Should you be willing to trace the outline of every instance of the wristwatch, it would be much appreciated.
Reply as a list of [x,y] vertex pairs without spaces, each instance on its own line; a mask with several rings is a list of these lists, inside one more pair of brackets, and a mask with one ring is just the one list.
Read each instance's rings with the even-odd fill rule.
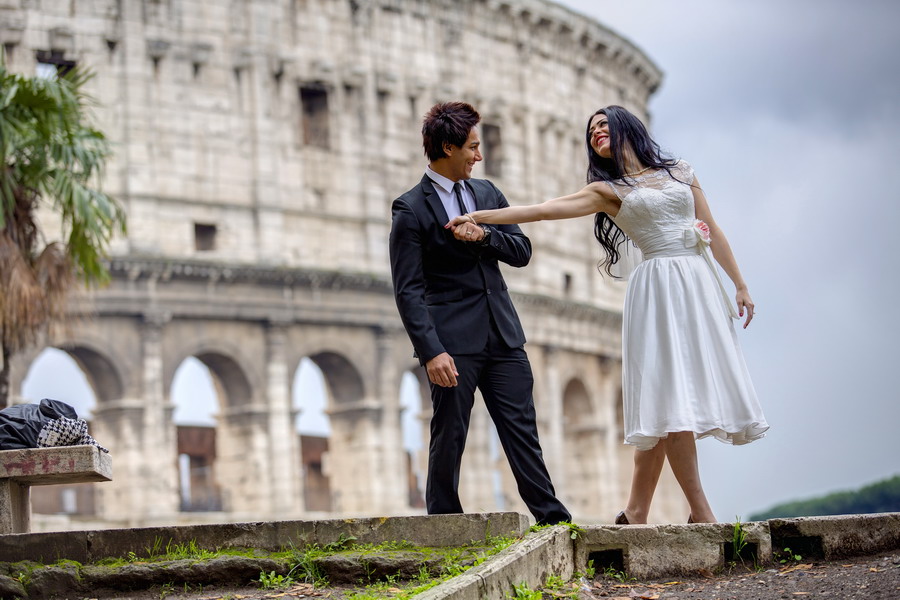
[[491,228],[484,224],[479,224],[484,234],[483,238],[477,242],[481,245],[488,245],[492,231]]

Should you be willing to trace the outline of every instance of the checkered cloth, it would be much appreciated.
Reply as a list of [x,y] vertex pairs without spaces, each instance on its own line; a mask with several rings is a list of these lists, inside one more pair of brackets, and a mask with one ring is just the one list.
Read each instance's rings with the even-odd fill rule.
[[108,449],[102,446],[87,433],[88,425],[85,420],[62,417],[45,423],[38,435],[37,447],[55,447],[77,445],[92,445],[107,453]]

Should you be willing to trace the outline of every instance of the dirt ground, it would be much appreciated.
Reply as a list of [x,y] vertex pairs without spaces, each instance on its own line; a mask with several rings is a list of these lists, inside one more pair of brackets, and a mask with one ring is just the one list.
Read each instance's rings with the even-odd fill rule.
[[[574,582],[566,589],[544,590],[544,600],[570,597],[576,589],[579,600],[775,600],[806,598],[844,600],[866,599],[883,600],[900,600],[900,553],[894,552],[833,562],[805,562],[758,571],[739,566],[724,574],[700,573],[694,576],[650,581],[619,581],[598,576],[593,582]],[[97,600],[292,600],[322,598],[341,600],[361,588],[343,587],[316,588],[308,584],[299,584],[287,589],[265,590],[253,587],[218,589],[211,587],[186,592],[181,589],[164,590],[157,587],[143,592],[90,595]],[[84,600],[81,596],[70,600]]]
[[841,600],[859,599],[900,600],[900,553],[895,552],[827,563],[805,562],[759,571],[737,566],[728,574],[699,573],[695,576],[646,582],[622,582],[599,578],[594,581],[590,591],[583,590],[580,598],[601,598],[605,600],[772,600],[818,598]]

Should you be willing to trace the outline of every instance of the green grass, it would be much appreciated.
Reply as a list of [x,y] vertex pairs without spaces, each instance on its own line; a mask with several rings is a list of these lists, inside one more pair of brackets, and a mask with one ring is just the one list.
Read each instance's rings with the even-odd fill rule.
[[399,551],[418,552],[430,559],[440,558],[439,573],[433,573],[423,564],[414,578],[407,581],[401,581],[398,575],[388,575],[384,581],[371,581],[373,573],[369,572],[363,588],[345,596],[345,600],[381,600],[388,599],[407,600],[482,563],[490,557],[500,552],[519,539],[511,537],[491,537],[484,541],[473,542],[463,547],[421,547],[406,541],[390,541],[375,545],[369,544],[341,544],[339,550],[332,544],[324,546],[312,545],[293,551],[296,563],[289,574],[298,580],[297,574],[302,573],[309,575],[307,580],[321,588],[329,584],[314,562],[317,558],[342,552],[352,552],[362,554]]
[[[351,536],[342,535],[338,540],[324,545],[312,544],[298,548],[292,546],[277,552],[266,552],[255,549],[239,548],[212,551],[202,548],[193,540],[182,544],[157,538],[140,552],[130,551],[123,557],[101,559],[92,565],[112,569],[136,563],[164,563],[169,561],[190,560],[200,562],[222,556],[266,557],[283,563],[283,568],[260,573],[257,584],[261,589],[272,590],[287,589],[298,583],[308,583],[321,588],[330,584],[316,561],[326,556],[352,552],[365,568],[367,555],[397,552],[415,552],[422,555],[422,560],[433,566],[422,564],[415,576],[407,580],[401,580],[399,574],[385,576],[382,581],[376,581],[374,569],[368,570],[358,590],[346,596],[346,600],[372,600],[391,599],[406,600],[474,567],[518,541],[515,537],[494,536],[458,547],[422,547],[405,540],[387,541],[377,544],[360,544]],[[39,563],[23,562],[15,566],[11,576],[26,585],[31,581],[34,570],[46,566]],[[175,593],[176,581],[157,588],[161,599]],[[79,577],[83,566],[75,561],[61,560],[57,565],[74,567]]]

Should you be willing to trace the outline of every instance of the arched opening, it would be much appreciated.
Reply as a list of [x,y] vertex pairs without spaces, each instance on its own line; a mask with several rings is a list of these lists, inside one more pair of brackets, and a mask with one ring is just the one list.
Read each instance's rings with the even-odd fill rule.
[[259,450],[267,432],[260,427],[259,409],[254,406],[253,390],[243,365],[230,355],[218,350],[226,344],[208,343],[179,362],[169,381],[168,397],[174,406],[171,425],[174,430],[176,444],[173,468],[177,471],[181,510],[191,512],[225,511],[242,512],[261,505],[267,492],[262,482],[266,481],[262,461],[265,453]]
[[404,453],[406,460],[406,471],[408,475],[408,502],[410,507],[420,509],[425,508],[424,495],[427,471],[427,453],[422,450],[428,448],[423,437],[422,407],[424,402],[420,379],[413,372],[407,371],[402,376],[399,401],[401,413],[400,419]]
[[[37,403],[44,398],[59,400],[73,407],[78,417],[90,423],[98,402],[120,397],[122,388],[117,372],[107,358],[90,349],[78,346],[67,346],[62,348],[46,347],[32,362],[21,385],[20,396],[29,403]],[[31,507],[34,514],[96,515],[95,483],[82,483],[61,485],[33,487],[31,491]],[[101,439],[100,443],[106,445],[110,443]]]
[[36,403],[45,397],[62,401],[72,406],[80,418],[89,421],[97,404],[97,398],[86,373],[74,358],[64,351],[53,347],[48,347],[43,350],[32,363],[22,383],[21,397],[30,403]]
[[594,494],[598,494],[599,462],[603,452],[602,432],[598,426],[597,418],[584,383],[578,379],[571,379],[565,387],[563,398],[563,428],[565,432],[563,447],[565,471],[564,476],[565,500],[569,508],[574,514],[589,515],[593,506],[597,504]]
[[216,418],[219,412],[219,392],[215,378],[208,367],[198,359],[192,356],[185,359],[178,367],[173,378],[170,397],[174,406],[173,421],[176,428],[180,509],[185,512],[218,511],[222,509],[221,493],[215,477],[216,445]]
[[328,480],[330,495],[330,510],[337,513],[358,514],[372,510],[373,503],[377,504],[378,487],[382,482],[373,480],[373,475],[380,466],[382,440],[379,436],[381,405],[366,396],[365,386],[359,370],[346,356],[334,352],[324,351],[307,357],[320,369],[324,382],[326,413],[329,417],[330,429],[327,448],[321,456],[322,473]]
[[304,493],[304,506],[307,511],[323,511],[327,512],[332,510],[330,483],[323,466],[328,450],[331,433],[331,424],[327,412],[327,390],[325,378],[319,366],[309,358],[302,358],[294,376],[292,386],[292,406],[297,413],[295,420],[295,430],[299,436],[301,475]]

